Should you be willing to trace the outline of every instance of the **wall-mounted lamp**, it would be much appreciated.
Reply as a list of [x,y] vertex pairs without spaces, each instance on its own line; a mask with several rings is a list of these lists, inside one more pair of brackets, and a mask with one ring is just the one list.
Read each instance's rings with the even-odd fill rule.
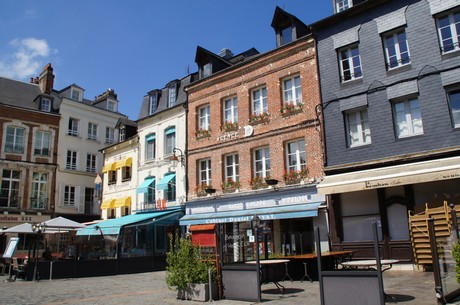
[[[173,151],[173,155],[170,159],[173,163],[174,166],[178,165],[177,164],[177,162],[180,162],[182,166],[185,166],[185,156],[182,151],[182,150],[178,148],[174,148]],[[180,153],[178,157],[176,154],[176,150],[177,151]]]

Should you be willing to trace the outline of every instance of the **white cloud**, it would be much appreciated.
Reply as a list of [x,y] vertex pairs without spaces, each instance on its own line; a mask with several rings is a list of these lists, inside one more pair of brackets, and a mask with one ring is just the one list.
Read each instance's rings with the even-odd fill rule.
[[46,64],[46,60],[49,56],[52,50],[49,46],[47,41],[43,39],[29,38],[23,39],[16,39],[10,42],[10,46],[13,48],[13,52],[5,58],[0,59],[0,75],[2,75],[11,78],[20,79],[24,79],[37,76],[40,71],[40,68]]

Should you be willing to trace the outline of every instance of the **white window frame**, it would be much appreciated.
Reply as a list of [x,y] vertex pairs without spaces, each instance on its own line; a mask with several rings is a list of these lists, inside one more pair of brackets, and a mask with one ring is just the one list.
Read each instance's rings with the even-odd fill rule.
[[78,136],[79,134],[79,120],[71,117],[69,118],[68,131],[68,135],[74,136]]
[[24,153],[25,149],[24,144],[25,146],[25,139],[26,133],[25,128],[13,126],[7,126],[6,131],[5,148],[5,152],[11,153],[22,154]]
[[211,185],[211,159],[209,158],[205,159],[202,159],[198,161],[199,163],[199,184],[202,185]]
[[[354,80],[362,78],[363,76],[361,61],[360,57],[359,46],[358,44],[354,44],[344,48],[339,49],[338,51],[341,82],[345,82]],[[356,49],[357,54],[353,54]],[[345,65],[348,65],[347,69],[345,69]],[[356,63],[355,58],[358,62]]]
[[154,94],[150,96],[149,101],[149,115],[151,115],[155,113],[157,109],[158,105],[158,95],[159,94],[155,93]]
[[[6,168],[2,170],[2,177],[0,189],[1,190],[0,194],[1,198],[0,199],[2,203],[6,201],[7,205],[1,207],[6,208],[12,207],[19,208],[20,196],[19,198],[20,193],[21,177],[21,173],[22,172]],[[7,184],[8,188],[2,188]]]
[[119,141],[121,142],[125,141],[126,135],[126,130],[125,126],[122,126],[119,130]]
[[[395,129],[396,137],[401,138],[409,137],[423,134],[423,124],[420,107],[420,104],[417,97],[413,97],[400,100],[393,101],[393,108]],[[407,128],[407,133],[400,133],[401,126]],[[397,110],[398,105],[402,105],[404,108],[402,112]],[[418,132],[416,129],[419,123]]]
[[[353,147],[371,144],[371,134],[369,126],[368,118],[367,109],[358,109],[353,111],[349,111],[345,113],[346,120],[346,124],[347,142],[349,148]],[[355,130],[355,132],[352,131]]]
[[72,87],[71,89],[71,93],[70,96],[72,100],[81,101],[82,101],[83,94],[82,90],[77,89]]
[[[38,172],[34,172],[32,176],[32,182],[31,205],[31,209],[46,209],[48,205],[48,199],[49,201],[48,192],[48,173]],[[46,200],[46,205],[42,202]]]
[[105,142],[106,144],[110,144],[114,143],[115,139],[115,129],[111,127],[106,127],[106,137]]
[[350,8],[353,6],[353,1],[351,0],[337,0],[335,1],[336,7],[336,13],[341,12]]
[[176,105],[177,95],[177,83],[174,83],[168,87],[168,107],[172,107]]
[[[460,29],[460,11],[456,10],[447,14],[442,15],[436,18],[436,22],[441,52],[443,54],[460,50],[460,45],[459,38],[460,34],[457,30],[457,24]],[[446,19],[449,23],[441,27],[440,21]],[[443,37],[443,31],[444,30],[444,34],[448,34],[450,36]],[[455,23],[455,17],[459,18]],[[446,42],[451,41],[448,43]]]
[[208,62],[201,67],[200,72],[200,79],[203,78],[210,76],[212,73],[212,63],[210,62]]
[[93,173],[97,172],[96,171],[97,165],[97,156],[93,154],[89,154],[88,152],[86,162],[86,172]]
[[208,104],[204,106],[203,106],[198,109],[198,128],[202,130],[210,130],[210,105]]
[[224,123],[237,123],[238,121],[238,100],[236,96],[231,98],[224,100],[224,105],[223,109],[224,113]]
[[51,112],[51,108],[52,102],[50,99],[42,98],[41,101],[40,106],[40,110],[46,112]]
[[251,100],[252,114],[255,115],[260,115],[264,113],[268,112],[267,90],[266,86],[264,86],[252,90],[251,93]]
[[77,170],[78,158],[78,152],[76,151],[69,150],[67,151],[66,160],[66,169],[69,170]]
[[[170,127],[166,129],[165,130],[165,138],[164,149],[165,155],[168,155],[173,154],[173,151],[175,147],[176,138],[176,134],[175,125],[174,127]],[[171,129],[174,129],[174,132],[168,133],[166,132]]]
[[[400,67],[405,65],[410,64],[411,60],[407,37],[406,33],[404,28],[387,34],[383,38],[384,46],[385,50],[386,64],[388,70]],[[404,39],[400,41],[401,35],[404,35]],[[394,54],[390,55],[390,49]],[[394,43],[389,44],[391,40]]]
[[292,171],[296,171],[296,172],[307,169],[306,156],[306,148],[304,139],[298,139],[296,140],[287,142],[285,147],[286,157],[286,167],[288,172]]
[[460,88],[455,88],[457,89],[449,90],[447,93],[449,103],[450,115],[451,113],[452,126],[455,128],[460,128]]
[[75,206],[76,198],[76,194],[77,190],[75,186],[65,185],[64,188],[64,195],[63,204],[64,206],[73,207]]
[[227,181],[230,179],[234,181],[239,181],[239,155],[235,153],[236,154],[229,154],[224,156],[225,164],[225,181]]
[[51,143],[51,133],[47,131],[44,131],[38,130],[35,135],[34,154],[34,155],[43,156],[48,156],[50,155]]
[[270,170],[271,172],[270,163],[270,151],[269,146],[258,148],[253,150],[253,161],[254,177],[259,177],[261,178],[270,177]]
[[88,124],[88,139],[91,140],[97,141],[98,137],[98,125],[94,123],[90,122]]
[[107,110],[111,111],[112,112],[117,112],[117,108],[116,106],[117,104],[118,103],[112,100],[107,100]]
[[301,80],[300,75],[295,75],[297,76],[292,76],[288,78],[283,79],[283,103],[286,104],[300,105],[302,102],[302,93]]
[[155,158],[156,140],[155,134],[153,134],[153,139],[149,140],[146,139],[150,136],[152,136],[152,134],[150,134],[146,136],[145,145],[145,156],[146,160],[154,160]]

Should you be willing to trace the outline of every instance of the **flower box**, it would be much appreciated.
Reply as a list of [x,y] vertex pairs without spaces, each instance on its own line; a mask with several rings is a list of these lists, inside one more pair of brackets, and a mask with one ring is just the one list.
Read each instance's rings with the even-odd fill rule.
[[301,102],[294,104],[294,102],[290,101],[284,103],[280,110],[282,117],[284,117],[292,115],[299,113],[303,111],[303,103]]
[[230,131],[234,131],[238,130],[239,124],[238,126],[238,122],[225,122],[221,127],[221,131],[226,132]]
[[196,130],[195,134],[197,139],[206,138],[210,137],[211,135],[211,130],[209,129],[199,129],[197,130]]
[[270,116],[268,112],[262,112],[264,113],[256,114],[251,114],[249,120],[249,124],[251,125],[255,125],[267,122],[269,121],[269,116]]

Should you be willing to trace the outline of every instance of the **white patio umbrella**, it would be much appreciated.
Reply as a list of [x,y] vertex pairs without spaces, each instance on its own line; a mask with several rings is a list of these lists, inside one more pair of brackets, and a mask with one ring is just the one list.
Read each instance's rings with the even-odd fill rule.
[[[66,218],[61,216],[58,216],[58,217],[45,221],[40,224],[44,227],[44,232],[42,233],[64,233],[69,231],[70,230],[74,230],[86,227],[86,225],[77,222]],[[59,253],[60,243],[60,238],[58,238],[57,241],[57,250]]]
[[29,223],[25,223],[9,228],[5,229],[0,231],[0,233],[12,233],[29,234],[33,234],[35,233],[32,228],[32,225]]

